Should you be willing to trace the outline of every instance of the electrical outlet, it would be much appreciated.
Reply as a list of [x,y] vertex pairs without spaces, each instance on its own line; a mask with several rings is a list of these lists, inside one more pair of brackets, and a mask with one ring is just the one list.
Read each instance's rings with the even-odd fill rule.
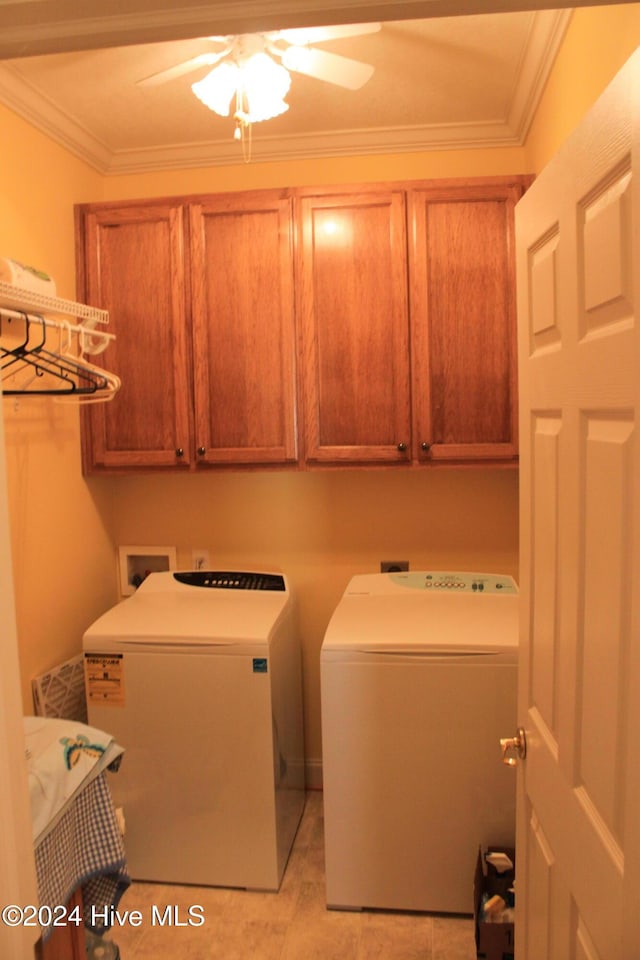
[[404,572],[409,570],[409,561],[381,561],[380,568],[382,573]]
[[194,570],[207,570],[210,566],[210,558],[208,549],[194,548],[192,551],[192,564]]

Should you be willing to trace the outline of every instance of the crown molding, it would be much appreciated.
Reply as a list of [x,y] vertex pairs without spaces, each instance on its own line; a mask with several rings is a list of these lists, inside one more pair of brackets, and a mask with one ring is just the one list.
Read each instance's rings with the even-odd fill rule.
[[0,102],[57,143],[101,173],[107,173],[112,157],[112,151],[101,141],[32,85],[16,74],[10,64],[0,64]]
[[540,11],[533,17],[528,41],[517,78],[508,119],[508,125],[516,134],[519,141],[524,143],[557,54],[562,43],[572,15],[572,10]]
[[[325,131],[297,136],[275,137],[262,133],[262,124],[253,128],[250,157],[257,161],[281,161],[314,158],[373,155],[440,150],[522,146],[571,15],[570,11],[543,11],[532,15],[531,30],[515,84],[508,115],[480,123],[431,125]],[[223,140],[181,144],[167,144],[157,147],[128,150],[112,150],[49,98],[22,78],[11,64],[0,64],[0,101],[36,128],[103,175],[112,175],[228,165],[243,162],[242,149],[231,135]]]
[[[428,127],[404,127],[370,130],[330,131],[291,137],[262,137],[258,132],[253,135],[250,148],[252,160],[265,162],[352,156],[390,154],[439,150],[518,146],[522,144],[504,123],[479,123],[464,125],[443,125]],[[113,153],[108,168],[101,171],[107,175],[115,175],[179,169],[224,166],[241,163],[243,159],[242,146],[230,137],[228,140],[196,144],[177,145]]]
[[[226,165],[242,162],[242,147],[231,137],[220,140],[118,151],[112,151],[85,128],[15,73],[10,65],[0,63],[0,101],[41,132],[103,175],[112,175]],[[486,123],[450,124],[321,132],[287,137],[263,136],[254,125],[251,146],[252,159],[266,161],[386,154],[481,147],[521,145],[517,133],[508,122],[498,120]]]

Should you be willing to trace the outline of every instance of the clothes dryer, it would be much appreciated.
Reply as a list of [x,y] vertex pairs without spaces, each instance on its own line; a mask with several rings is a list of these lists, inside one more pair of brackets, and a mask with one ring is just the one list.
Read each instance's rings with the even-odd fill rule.
[[354,576],[329,622],[321,652],[321,690],[327,906],[348,909],[372,908],[461,913],[473,913],[473,880],[479,844],[515,845],[515,774],[501,762],[499,740],[515,729],[518,632],[518,589],[511,577],[487,574],[428,571]]

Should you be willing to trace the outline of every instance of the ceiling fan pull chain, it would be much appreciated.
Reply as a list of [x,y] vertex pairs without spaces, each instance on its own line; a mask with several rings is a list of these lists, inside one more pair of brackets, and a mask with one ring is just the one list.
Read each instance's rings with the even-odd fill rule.
[[252,147],[252,124],[246,120],[249,114],[249,105],[246,91],[239,85],[236,91],[236,110],[234,115],[236,123],[234,134],[234,139],[241,141],[243,157],[244,163],[249,163],[251,159]]
[[250,124],[245,127],[243,127],[242,132],[243,159],[245,163],[249,163],[251,159],[252,149],[252,125]]

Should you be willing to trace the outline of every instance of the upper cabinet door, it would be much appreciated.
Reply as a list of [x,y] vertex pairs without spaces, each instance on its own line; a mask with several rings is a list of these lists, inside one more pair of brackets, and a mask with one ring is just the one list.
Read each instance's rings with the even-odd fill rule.
[[355,194],[301,195],[297,272],[302,344],[302,378],[304,395],[306,460],[310,462],[406,462],[411,457],[411,431],[405,213],[404,191],[382,189]]
[[297,460],[295,404],[296,400],[295,345],[291,200],[278,194],[264,192],[254,195],[243,194],[212,198],[190,205],[190,227],[194,363],[195,441],[198,463],[283,463]]
[[142,204],[85,208],[82,217],[85,297],[88,303],[109,311],[110,329],[117,337],[96,361],[122,378],[122,387],[112,402],[92,405],[83,412],[83,453],[85,470],[188,465],[190,459],[189,420],[190,403],[188,382],[184,290],[182,208],[178,205]]
[[512,178],[499,183],[493,177],[491,182],[440,182],[410,191],[410,261],[414,408],[417,456],[424,460],[511,460],[517,456],[516,312],[513,241],[514,229],[514,206],[524,191],[526,178]]

